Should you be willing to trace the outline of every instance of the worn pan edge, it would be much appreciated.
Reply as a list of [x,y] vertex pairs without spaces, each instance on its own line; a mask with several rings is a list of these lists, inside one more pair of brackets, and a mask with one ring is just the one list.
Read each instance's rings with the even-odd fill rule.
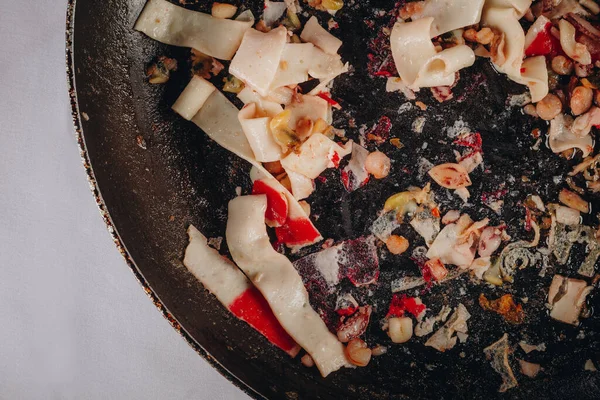
[[81,116],[79,110],[75,79],[74,48],[75,12],[76,0],[68,0],[66,15],[66,42],[65,51],[67,84],[73,125],[82,163],[85,169],[90,189],[95,199],[96,204],[112,240],[136,279],[152,302],[177,333],[186,341],[188,345],[224,377],[249,396],[255,399],[265,398],[232,373],[214,358],[182,328],[180,324],[161,301],[145,279],[127,250],[113,223],[109,212],[102,198],[89,158],[81,122]]

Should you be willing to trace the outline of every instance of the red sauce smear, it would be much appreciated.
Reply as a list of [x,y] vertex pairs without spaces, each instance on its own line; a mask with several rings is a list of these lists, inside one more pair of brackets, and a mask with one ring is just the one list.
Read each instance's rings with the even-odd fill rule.
[[295,342],[283,328],[276,318],[264,297],[255,287],[251,287],[235,299],[229,306],[229,310],[238,318],[246,322],[263,335],[272,343],[276,346],[289,353],[293,353],[297,346]]
[[544,55],[542,56],[553,56],[558,55],[561,51],[560,41],[551,34],[550,29],[552,25],[549,21],[545,26],[543,30],[539,32],[535,38],[531,43],[527,49],[525,50],[525,54],[527,57]]
[[367,140],[373,141],[379,144],[386,142],[389,137],[390,132],[392,127],[392,123],[389,117],[384,115],[380,117],[379,121],[377,123],[366,135]]
[[344,308],[336,310],[336,313],[341,316],[350,316],[354,314],[356,312],[357,308],[358,307],[348,307]]
[[297,219],[288,219],[285,224],[275,229],[277,238],[279,243],[283,243],[291,246],[311,244],[319,238],[320,234],[314,227],[308,218],[299,218]]
[[337,108],[341,108],[340,104],[336,101],[331,98],[327,93],[323,92],[320,92],[316,95],[319,97],[325,100],[329,104]]
[[416,298],[408,297],[404,294],[400,295],[398,294],[394,294],[386,317],[402,317],[407,311],[411,314],[416,317],[424,311],[425,311],[426,307],[424,304],[417,304]]
[[334,165],[335,168],[338,168],[340,163],[341,159],[338,153],[337,152],[333,152],[332,156],[331,156],[330,160]]
[[252,191],[252,195],[263,194],[267,195],[267,209],[264,217],[275,226],[281,226],[286,222],[288,213],[288,204],[284,194],[278,191],[268,184],[261,180],[255,180]]

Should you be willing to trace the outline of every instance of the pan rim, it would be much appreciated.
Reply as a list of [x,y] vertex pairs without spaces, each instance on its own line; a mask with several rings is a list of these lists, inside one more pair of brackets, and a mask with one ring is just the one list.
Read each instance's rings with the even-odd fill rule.
[[261,399],[265,398],[250,386],[227,369],[185,330],[162,302],[146,280],[126,248],[114,224],[102,197],[91,165],[85,140],[85,135],[82,126],[76,87],[74,54],[75,48],[74,40],[75,34],[75,13],[77,0],[67,0],[65,39],[65,54],[67,86],[73,126],[82,164],[86,172],[88,183],[103,221],[117,249],[138,282],[154,305],[171,326],[187,343],[201,357],[214,369],[244,393],[254,399]]

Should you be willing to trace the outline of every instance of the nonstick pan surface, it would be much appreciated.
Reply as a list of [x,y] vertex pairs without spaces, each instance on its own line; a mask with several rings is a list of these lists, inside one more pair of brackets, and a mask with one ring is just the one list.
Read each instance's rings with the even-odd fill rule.
[[[582,369],[586,359],[599,360],[599,315],[595,313],[578,327],[560,325],[548,317],[544,304],[548,286],[555,272],[574,276],[579,261],[577,250],[567,266],[551,265],[544,278],[538,276],[539,268],[532,267],[518,272],[514,284],[497,289],[473,283],[465,276],[432,289],[422,300],[437,313],[442,304],[454,306],[462,302],[471,313],[468,341],[443,354],[424,346],[421,339],[390,347],[387,354],[373,359],[367,368],[341,370],[324,379],[266,342],[264,338],[228,313],[181,264],[188,225],[193,224],[209,237],[224,237],[228,201],[236,196],[237,186],[246,194],[250,190],[249,165],[212,142],[198,128],[169,109],[189,79],[189,50],[158,43],[131,29],[145,2],[141,0],[73,0],[69,5],[67,27],[67,65],[74,120],[84,162],[98,204],[116,244],[154,303],[190,344],[218,370],[252,397],[275,399],[327,399],[574,398],[600,398],[599,375]],[[487,172],[473,176],[473,195],[507,189],[503,216],[499,217],[476,200],[467,210],[472,217],[490,217],[493,222],[506,221],[514,238],[530,239],[530,234],[521,230],[523,214],[522,202],[528,193],[538,194],[546,201],[556,201],[558,189],[553,177],[566,175],[570,164],[543,146],[539,151],[531,150],[536,141],[529,133],[541,124],[522,114],[519,107],[507,107],[507,97],[525,90],[496,73],[485,59],[462,74],[451,101],[439,104],[426,90],[418,98],[429,106],[426,111],[402,105],[407,101],[397,93],[385,93],[385,79],[372,77],[366,72],[369,45],[390,19],[393,1],[365,0],[352,2],[336,18],[341,28],[335,32],[344,42],[341,56],[353,66],[352,72],[337,79],[332,94],[344,107],[335,116],[335,126],[346,129],[349,137],[356,139],[362,126],[369,128],[386,115],[392,122],[391,135],[401,139],[404,149],[385,144],[380,148],[394,160],[392,175],[349,194],[343,188],[337,170],[327,171],[310,200],[317,227],[325,237],[337,241],[364,236],[388,196],[411,185],[424,186],[427,178],[417,168],[423,157],[435,164],[452,161],[451,133],[456,121],[482,134]],[[389,282],[403,275],[418,275],[418,268],[406,257],[383,256],[378,286],[370,293],[356,294],[377,309],[366,336],[368,343],[390,344],[378,322],[385,314],[391,295]],[[513,352],[510,358],[520,385],[504,394],[497,393],[501,380],[484,357],[483,348],[498,340],[507,331]],[[492,299],[511,292],[517,300],[527,296],[525,324],[516,326],[506,324],[498,315],[481,310],[476,300],[482,292]],[[179,60],[179,68],[165,85],[149,85],[145,76],[145,67],[160,54]],[[540,363],[545,370],[534,380],[518,373],[517,357]],[[516,345],[521,339],[533,344],[545,342],[548,350],[525,355]],[[435,189],[445,210],[460,207],[461,201]],[[260,15],[262,1],[236,2]],[[200,0],[185,7],[206,12],[212,2]],[[423,133],[414,133],[413,125],[420,117],[424,118]],[[597,306],[599,296],[592,296],[590,307]],[[320,249],[319,245],[305,250],[303,254]],[[319,13],[322,24],[329,18]]]

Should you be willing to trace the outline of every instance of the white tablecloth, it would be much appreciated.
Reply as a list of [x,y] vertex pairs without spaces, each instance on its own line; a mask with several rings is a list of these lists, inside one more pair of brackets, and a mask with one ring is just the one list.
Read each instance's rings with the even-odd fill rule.
[[0,399],[244,399],[248,397],[221,376],[190,348],[153,306],[114,246],[94,202],[80,160],[72,125],[67,93],[64,54],[66,0],[1,0],[0,13],[0,211],[2,220],[0,227]]

